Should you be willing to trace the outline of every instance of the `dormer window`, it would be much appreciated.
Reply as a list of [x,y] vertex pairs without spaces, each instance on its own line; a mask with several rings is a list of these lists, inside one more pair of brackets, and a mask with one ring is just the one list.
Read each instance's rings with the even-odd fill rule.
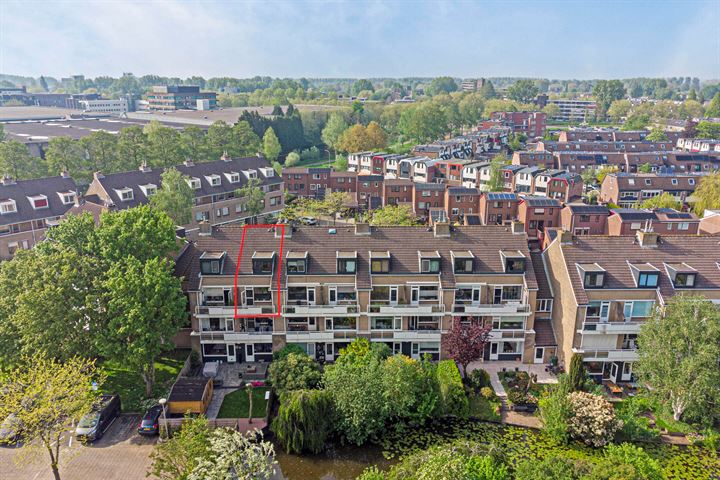
[[453,259],[453,263],[454,273],[458,274],[469,273],[473,273],[473,263],[474,255],[469,251],[452,251],[451,255]]
[[679,264],[665,264],[666,270],[673,284],[674,288],[693,288],[696,283],[697,271],[685,263],[681,263]]
[[307,272],[307,268],[308,252],[288,252],[287,257],[287,274],[304,274]]
[[260,167],[260,169],[259,169],[266,178],[273,177],[275,174],[275,172],[273,168],[267,167]]
[[16,213],[17,209],[15,201],[11,199],[6,199],[8,200],[4,200],[0,201],[0,214],[7,214]]
[[371,272],[373,274],[384,274],[389,273],[390,268],[390,254],[387,250],[383,252],[370,252]]
[[188,184],[192,189],[197,190],[201,188],[201,183],[199,178],[194,177],[186,180]]
[[220,176],[216,174],[211,174],[213,175],[209,175],[205,176],[206,179],[211,186],[216,187],[221,185],[221,178]]
[[246,170],[248,171],[243,171],[243,172],[248,179],[253,179],[257,178],[257,171],[255,170]]
[[628,263],[636,283],[637,288],[655,288],[658,286],[659,276],[659,270],[649,263],[637,264]]
[[74,203],[76,198],[76,193],[71,191],[67,192],[58,192],[61,202],[65,205],[69,205]]
[[501,251],[501,256],[503,263],[505,273],[524,273],[526,265],[526,259],[524,255],[519,251],[515,250],[516,251]]
[[432,251],[424,252],[420,251],[418,252],[420,264],[420,269],[421,273],[435,274],[440,272],[440,254],[436,251]]
[[240,174],[237,172],[228,172],[230,173],[225,173],[225,175],[230,183],[239,183],[240,179]]
[[216,275],[221,274],[224,261],[226,254],[225,252],[204,252],[200,258],[201,274],[206,275]]
[[337,252],[337,274],[346,274],[355,275],[357,271],[357,255],[355,251],[351,252]]
[[117,194],[122,202],[133,200],[134,196],[132,188],[127,187],[129,188],[120,189],[116,190]]
[[580,272],[584,288],[601,288],[604,286],[605,274],[605,270],[596,263],[591,264],[581,264],[577,265],[578,271]]
[[47,197],[44,195],[35,195],[37,196],[27,197],[34,209],[43,209],[49,206]]
[[273,268],[274,252],[254,252],[252,259],[253,273],[259,275],[268,275],[272,274]]
[[145,185],[140,185],[140,188],[143,192],[146,197],[149,197],[157,193],[157,186],[154,184],[147,184]]

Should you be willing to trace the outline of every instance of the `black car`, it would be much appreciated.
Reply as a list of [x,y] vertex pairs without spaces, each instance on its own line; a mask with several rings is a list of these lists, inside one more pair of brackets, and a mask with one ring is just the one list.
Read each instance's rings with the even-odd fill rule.
[[102,395],[99,402],[92,411],[81,418],[75,432],[76,438],[81,441],[91,442],[101,439],[105,432],[120,414],[121,410],[121,403],[119,395]]
[[162,413],[162,408],[160,405],[156,405],[147,410],[138,426],[138,434],[151,436],[159,434],[159,419]]

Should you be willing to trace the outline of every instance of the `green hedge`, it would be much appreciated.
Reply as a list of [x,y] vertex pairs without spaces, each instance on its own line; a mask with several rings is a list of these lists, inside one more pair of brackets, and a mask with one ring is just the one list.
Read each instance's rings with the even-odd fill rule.
[[469,408],[468,398],[465,393],[460,373],[456,363],[452,360],[444,360],[439,362],[437,369],[437,377],[440,393],[440,415],[451,415],[464,416],[468,414]]

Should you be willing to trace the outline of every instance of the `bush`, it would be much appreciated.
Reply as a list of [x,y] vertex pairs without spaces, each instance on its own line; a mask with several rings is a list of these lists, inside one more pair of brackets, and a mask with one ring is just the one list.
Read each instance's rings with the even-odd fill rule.
[[482,369],[474,369],[466,378],[466,383],[473,391],[477,392],[486,387],[491,387],[491,383],[490,376],[488,372]]
[[[446,480],[450,479],[467,480],[511,480],[507,465],[489,453],[490,447],[472,442],[456,442],[449,444],[437,445],[405,457],[402,462],[392,467],[385,477],[391,480]],[[364,480],[378,480],[384,477],[360,477]]]
[[313,453],[320,453],[324,449],[327,437],[332,433],[333,419],[331,394],[324,390],[297,390],[289,392],[283,396],[277,417],[273,420],[271,429],[287,453],[295,453],[299,454],[305,451]]
[[521,390],[517,388],[512,388],[507,391],[507,400],[513,404],[520,404],[525,403],[526,398],[526,394]]
[[570,384],[573,391],[582,391],[585,381],[585,368],[583,362],[583,356],[576,353],[572,355],[568,375]]
[[483,387],[480,389],[480,393],[485,399],[492,400],[495,398],[495,393],[491,387]]
[[550,439],[558,443],[567,443],[569,438],[568,433],[568,421],[572,411],[571,406],[568,400],[568,394],[570,390],[569,383],[566,375],[559,375],[558,384],[552,387],[539,401],[540,415],[543,425],[544,431]]
[[295,151],[289,153],[286,157],[285,161],[284,166],[288,168],[296,166],[299,163],[300,159],[300,155]]
[[594,467],[590,477],[594,480],[609,480],[621,478],[644,480],[664,480],[663,470],[658,461],[652,458],[642,448],[626,443],[618,445],[608,445],[604,452],[604,456],[600,462]]
[[380,471],[376,466],[371,466],[373,467],[366,468],[360,476],[355,480],[384,480],[387,478],[384,472]]
[[189,355],[190,361],[190,367],[194,369],[200,367],[202,363],[200,357],[199,353],[195,350],[192,350]]
[[320,368],[317,362],[305,354],[300,355],[293,353],[289,353],[285,358],[273,361],[270,365],[269,370],[269,381],[274,389],[280,394],[294,390],[313,389],[317,387],[321,379],[321,375]]
[[437,370],[437,379],[439,387],[440,397],[439,407],[441,415],[453,415],[462,416],[467,415],[469,408],[468,399],[465,393],[459,370],[456,364],[453,360],[443,360],[438,363]]
[[572,412],[567,422],[569,435],[573,438],[580,440],[594,447],[601,447],[612,441],[616,433],[623,425],[621,421],[616,418],[612,405],[603,397],[585,392],[572,392],[567,397]]
[[292,353],[299,355],[306,355],[306,350],[299,345],[290,343],[292,344],[288,344],[278,351],[273,353],[273,360],[279,360],[283,359]]
[[617,416],[623,423],[623,427],[618,433],[618,438],[624,441],[645,441],[657,439],[659,436],[659,431],[650,427],[650,420],[642,414],[649,410],[647,402],[638,397],[630,397],[615,409]]
[[521,461],[517,466],[515,472],[515,480],[575,480],[590,472],[591,466],[585,462],[562,457],[547,457],[541,460],[530,459]]

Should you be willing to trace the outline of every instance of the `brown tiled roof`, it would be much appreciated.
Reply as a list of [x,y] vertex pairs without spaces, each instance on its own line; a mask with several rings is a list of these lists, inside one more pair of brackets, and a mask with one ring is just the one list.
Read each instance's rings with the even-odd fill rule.
[[[644,248],[639,245],[635,237],[583,236],[575,236],[572,243],[561,245],[566,266],[577,302],[582,305],[589,301],[576,265],[596,263],[605,270],[605,289],[636,289],[635,282],[628,262],[635,264],[649,263],[660,271],[658,287],[662,296],[666,299],[679,291],[690,291],[704,289],[720,289],[720,269],[717,263],[720,259],[720,236],[668,236],[660,235],[657,248]],[[673,264],[683,262],[698,271],[695,288],[678,290],[674,288],[663,263]]]
[[[620,174],[610,174],[617,177],[618,187],[620,191],[638,191],[650,189],[673,190],[689,190],[694,191],[702,178],[702,175],[684,174],[671,175],[643,174],[629,174],[624,173]],[[678,180],[676,185],[672,184],[673,179]],[[692,179],[692,184],[689,180]]]
[[551,320],[547,319],[536,319],[534,322],[534,329],[536,333],[535,338],[535,346],[557,346],[556,342],[553,329]]
[[[370,235],[355,235],[354,227],[340,226],[335,228],[302,226],[296,228],[291,237],[283,239],[283,262],[288,251],[307,251],[309,260],[307,275],[336,275],[336,251],[356,251],[358,262],[356,280],[359,289],[371,288],[371,280],[369,272],[370,251],[391,251],[390,274],[440,278],[443,288],[453,288],[455,283],[450,251],[472,251],[475,257],[474,274],[498,274],[504,272],[500,250],[518,250],[530,258],[526,234],[513,234],[507,226],[467,226],[455,227],[449,238],[435,237],[433,231],[425,227],[373,227]],[[198,251],[227,252],[222,275],[234,275],[238,265],[238,257],[243,228],[236,225],[226,225],[213,230],[212,236],[201,237],[194,248]],[[239,275],[252,275],[252,252],[278,251],[280,242],[271,228],[253,228],[246,231],[239,271]],[[418,252],[437,249],[441,257],[441,275],[420,274]],[[189,290],[197,289],[199,282],[199,254],[185,273],[190,281]],[[529,289],[538,288],[532,263],[528,262],[526,270],[526,282]],[[178,259],[177,273],[181,264]]]
[[533,268],[538,286],[537,299],[549,299],[553,298],[551,287],[547,277],[547,273],[544,265],[543,256],[541,251],[531,251],[531,259],[533,266]]

